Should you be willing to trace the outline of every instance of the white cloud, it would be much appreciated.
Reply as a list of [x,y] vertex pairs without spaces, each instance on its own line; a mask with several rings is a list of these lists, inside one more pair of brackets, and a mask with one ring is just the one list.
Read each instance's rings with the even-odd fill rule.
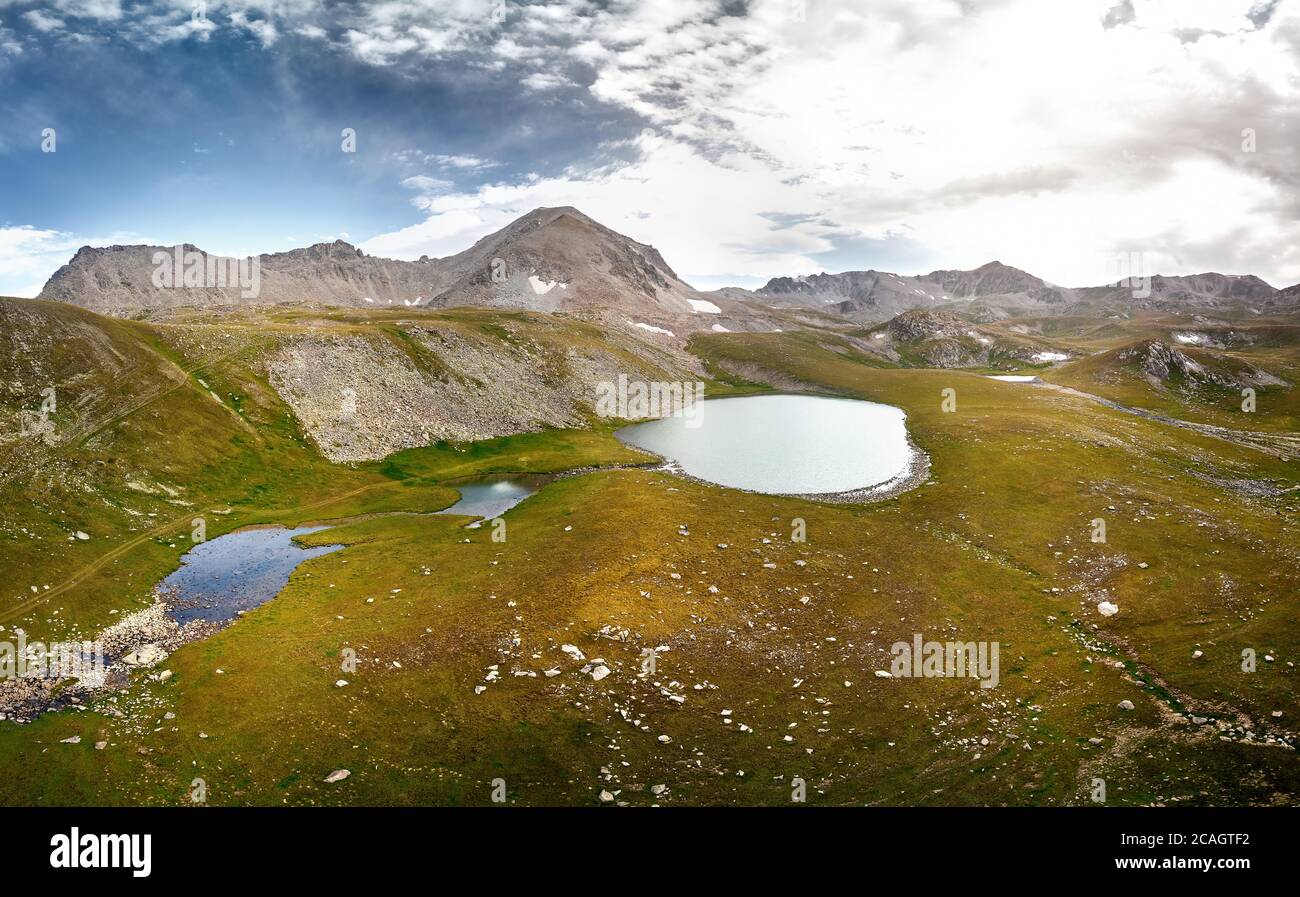
[[102,246],[144,241],[131,234],[114,234],[104,237],[85,237],[55,230],[25,225],[0,227],[0,295],[30,298],[38,294],[48,279],[58,268],[67,263],[78,247],[85,245]]
[[64,27],[64,21],[57,17],[48,15],[37,9],[33,9],[24,13],[23,17],[30,26],[43,33],[47,33],[59,30]]
[[51,0],[46,5],[66,16],[112,21],[122,18],[122,9],[120,0]]
[[236,28],[246,30],[258,40],[263,47],[270,47],[275,44],[279,37],[278,28],[271,22],[264,19],[250,19],[244,11],[235,11],[230,14],[229,19],[232,26]]
[[[1215,268],[1260,274],[1281,286],[1300,280],[1299,150],[1292,136],[1300,124],[1300,0],[1281,0],[1266,27],[1257,30],[1247,14],[1258,7],[1252,0],[1134,0],[1131,22],[1102,27],[1114,0],[1003,0],[973,8],[955,0],[884,0],[871,6],[833,0],[808,0],[806,21],[791,19],[789,0],[758,0],[745,16],[720,15],[720,2],[678,0],[664,3],[562,4],[569,12],[562,41],[594,72],[593,97],[643,115],[659,136],[638,140],[639,158],[623,167],[498,185],[429,202],[430,221],[369,242],[412,254],[430,240],[447,251],[449,228],[474,220],[479,231],[456,234],[463,241],[533,205],[571,204],[658,247],[683,273],[754,275],[819,271],[813,254],[831,249],[831,236],[905,240],[937,267],[975,266],[995,257],[1067,286],[1100,283],[1115,252],[1141,251],[1159,268],[1176,274]],[[554,32],[532,29],[499,37],[495,52],[534,70],[522,78],[526,87],[555,80]],[[808,216],[773,230],[763,212]],[[1258,153],[1242,152],[1242,129],[1257,129]]]
[[426,160],[438,165],[457,169],[474,170],[493,167],[499,164],[495,162],[470,155],[428,155]]
[[545,91],[573,85],[572,81],[565,77],[551,72],[535,72],[521,79],[520,84],[526,89],[534,91]]
[[[793,0],[607,0],[547,0],[508,4],[504,22],[492,17],[493,0],[380,0],[328,9],[314,0],[283,3],[231,2],[229,21],[271,46],[282,32],[326,40],[325,24],[342,37],[325,47],[412,81],[433,64],[538,93],[536,104],[560,116],[571,99],[589,110],[614,106],[611,121],[638,118],[653,130],[630,144],[630,161],[541,177],[523,174],[468,192],[453,193],[442,179],[502,167],[465,148],[462,154],[394,153],[429,220],[367,241],[367,251],[413,257],[454,252],[535,205],[576,205],[602,222],[659,247],[679,272],[707,282],[821,270],[817,256],[856,238],[920,247],[895,268],[968,267],[996,258],[1067,286],[1098,283],[1115,252],[1143,252],[1152,266],[1175,274],[1211,269],[1258,274],[1281,286],[1300,278],[1300,0],[1280,0],[1266,19],[1260,0],[873,0],[806,0],[802,19]],[[215,27],[194,25],[182,0],[172,0],[167,12],[139,18],[151,41],[205,36]],[[57,0],[49,6],[63,15],[122,16],[119,0]],[[482,156],[514,158],[504,130]],[[1242,152],[1242,131],[1254,128],[1257,152]],[[554,88],[590,82],[589,94]]]
[[796,187],[772,180],[766,167],[739,156],[724,165],[708,161],[687,145],[647,133],[635,141],[641,162],[608,167],[584,176],[536,178],[517,184],[487,185],[476,191],[430,197],[426,207],[431,216],[424,222],[366,241],[361,248],[373,255],[407,258],[449,255],[467,248],[476,240],[535,207],[573,205],[608,226],[643,242],[652,242],[681,275],[720,273],[757,276],[791,268],[806,268],[814,265],[805,253],[832,249],[827,238],[835,229],[813,223],[777,232],[763,215],[774,209],[796,213],[815,212]]

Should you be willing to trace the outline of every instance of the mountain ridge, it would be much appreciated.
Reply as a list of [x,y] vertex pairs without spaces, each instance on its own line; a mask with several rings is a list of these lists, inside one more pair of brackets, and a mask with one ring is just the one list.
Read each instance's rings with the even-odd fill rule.
[[[236,260],[208,253],[191,243],[174,246],[133,245],[83,246],[49,279],[37,298],[64,302],[119,317],[148,310],[240,304],[268,305],[303,302],[348,306],[476,306],[549,311],[579,311],[653,319],[699,314],[703,306],[717,306],[679,278],[657,249],[615,232],[570,206],[536,208],[455,255],[409,261],[372,256],[346,241],[338,240],[257,256],[256,285],[219,280],[208,275],[209,269],[235,269]],[[159,267],[176,268],[158,277]]]
[[1133,285],[1113,284],[1090,287],[1062,287],[996,260],[972,269],[937,269],[926,274],[906,275],[873,270],[772,278],[753,295],[783,304],[801,304],[829,310],[862,323],[876,323],[916,308],[954,311],[976,320],[990,321],[1023,313],[1071,314],[1086,310],[1138,310],[1181,311],[1189,309],[1221,310],[1236,303],[1257,303],[1266,308],[1295,305],[1300,298],[1300,285],[1280,291],[1255,275],[1228,275],[1211,272],[1188,275],[1154,275]]

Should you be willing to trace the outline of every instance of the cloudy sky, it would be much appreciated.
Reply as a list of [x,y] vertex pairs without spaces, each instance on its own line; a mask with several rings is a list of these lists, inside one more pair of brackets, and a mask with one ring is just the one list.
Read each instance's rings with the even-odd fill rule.
[[[698,287],[761,285],[769,276],[871,268],[907,273],[973,267],[996,258],[1068,287],[1116,279],[1115,254],[1143,252],[1147,273],[1254,273],[1281,287],[1300,279],[1300,0],[426,0],[235,2],[176,0],[0,0],[0,294],[34,295],[80,244],[192,242],[222,254],[257,254],[343,237],[373,254],[402,258],[449,255],[538,205],[574,205],[616,230],[657,246],[681,275]],[[355,134],[355,152],[344,152],[344,128]]]

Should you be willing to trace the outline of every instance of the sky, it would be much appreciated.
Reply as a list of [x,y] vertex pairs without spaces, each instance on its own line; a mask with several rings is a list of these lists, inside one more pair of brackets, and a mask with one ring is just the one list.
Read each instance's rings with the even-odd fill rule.
[[1127,274],[1116,261],[1140,253],[1145,273],[1252,273],[1281,288],[1300,281],[1300,0],[305,0],[51,0],[0,0],[0,295],[31,296],[82,245],[193,243],[211,252],[243,256],[343,238],[374,255],[406,259],[451,255],[537,206],[572,205],[617,231],[657,247],[681,277],[698,287],[759,286],[771,277],[873,268],[907,274],[1001,261],[1063,286],[1097,285]]

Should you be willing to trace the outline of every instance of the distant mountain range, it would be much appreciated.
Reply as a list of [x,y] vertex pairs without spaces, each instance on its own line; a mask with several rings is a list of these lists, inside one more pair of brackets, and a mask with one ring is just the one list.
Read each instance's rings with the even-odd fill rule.
[[1235,306],[1253,306],[1258,312],[1295,309],[1300,302],[1300,285],[1280,291],[1254,275],[1227,275],[1212,273],[1183,276],[1156,275],[1135,284],[1077,288],[1058,287],[1019,269],[994,261],[970,271],[941,269],[924,275],[907,276],[873,270],[774,278],[753,294],[769,301],[813,307],[867,323],[879,322],[911,309],[938,309],[956,312],[972,320],[987,322],[1016,315],[1127,312],[1138,310],[1182,311],[1189,310],[1220,310]]
[[[973,270],[938,270],[920,276],[870,270],[773,279],[756,291],[731,288],[701,294],[681,280],[655,248],[623,236],[571,207],[537,208],[455,256],[407,261],[371,257],[343,240],[257,257],[256,284],[239,283],[234,264],[193,247],[129,246],[83,247],[50,278],[38,298],[66,302],[106,314],[130,315],[149,310],[246,304],[307,303],[364,307],[413,306],[439,307],[474,306],[568,312],[645,325],[647,332],[668,334],[675,321],[681,329],[754,329],[764,321],[764,307],[807,308],[872,325],[913,309],[947,311],[979,324],[1021,315],[1128,314],[1137,311],[1290,311],[1300,308],[1300,285],[1280,290],[1251,275],[1153,276],[1137,290],[1133,286],[1060,287],[996,260]],[[223,270],[230,272],[226,281],[212,275]]]

